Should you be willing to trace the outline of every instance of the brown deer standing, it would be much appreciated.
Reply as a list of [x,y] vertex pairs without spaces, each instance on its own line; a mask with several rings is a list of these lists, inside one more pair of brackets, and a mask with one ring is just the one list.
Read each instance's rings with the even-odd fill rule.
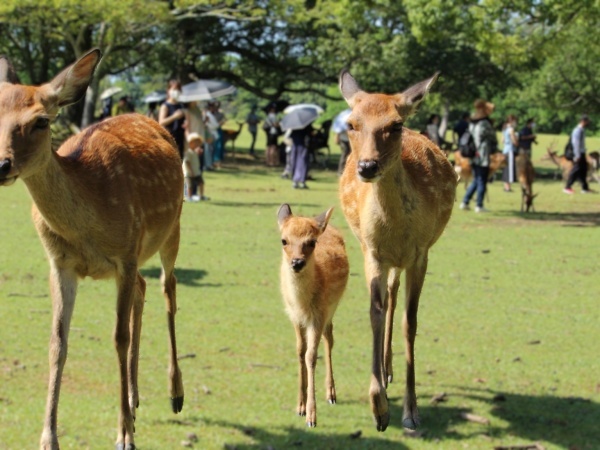
[[437,74],[395,95],[373,94],[362,91],[350,73],[342,71],[340,78],[340,89],[352,111],[347,121],[349,126],[348,133],[352,150],[340,181],[340,194],[342,209],[354,233],[360,241],[365,261],[365,272],[371,300],[370,316],[373,335],[372,374],[370,388],[371,407],[378,431],[383,431],[388,427],[390,416],[386,391],[387,383],[392,381],[392,342],[393,316],[396,305],[400,273],[406,269],[406,297],[403,321],[407,370],[403,420],[404,428],[415,429],[419,423],[415,387],[414,344],[417,328],[417,310],[427,267],[429,249],[441,235],[451,215],[456,193],[457,177],[445,154],[426,137],[403,127],[404,123],[427,93],[437,78]]
[[224,148],[227,142],[231,142],[232,152],[232,157],[235,161],[235,142],[241,131],[245,122],[237,122],[239,128],[237,130],[229,129],[222,129],[223,133],[223,146]]
[[174,320],[176,309],[174,266],[179,246],[180,230],[179,222],[183,197],[183,178],[180,158],[170,135],[154,121],[138,114],[124,115],[93,125],[68,140],[54,153],[51,149],[50,122],[62,107],[76,102],[84,95],[101,55],[100,50],[92,50],[59,74],[50,82],[39,87],[19,85],[15,72],[5,58],[0,59],[0,185],[9,186],[19,178],[23,180],[33,200],[33,220],[49,260],[53,316],[49,352],[49,385],[44,425],[40,443],[41,449],[58,449],[57,420],[61,378],[67,355],[69,329],[79,277],[115,278],[118,290],[114,339],[119,361],[120,379],[120,413],[118,425],[117,449],[134,449],[134,426],[135,410],[138,405],[138,361],[142,314],[146,284],[139,272],[139,266],[159,251],[163,269],[161,280],[166,303],[170,343],[170,393],[173,412],[182,410],[184,395],[181,374],[177,361]]
[[535,173],[533,165],[528,155],[521,153],[516,157],[516,166],[517,178],[521,186],[522,193],[521,212],[529,212],[530,208],[535,213],[535,209],[533,205],[533,201],[537,194],[533,195],[532,186],[535,177]]
[[[563,181],[566,181],[573,167],[573,161],[566,158],[564,155],[558,156],[556,149],[555,151],[556,142],[552,142],[548,148],[547,146],[547,154],[548,156],[558,168],[561,172]],[[593,151],[586,154],[588,173],[587,175],[589,180],[594,180],[600,183],[600,177],[598,173],[600,166],[600,152],[596,151]]]
[[349,269],[343,238],[339,232],[328,224],[332,212],[332,208],[315,218],[293,216],[289,205],[285,204],[279,208],[278,220],[283,246],[281,269],[281,289],[287,313],[294,326],[296,334],[296,345],[299,362],[298,383],[299,387],[297,413],[302,416],[306,415],[306,426],[313,427],[317,426],[314,377],[319,341],[323,335],[325,348],[326,382],[326,397],[330,404],[336,403],[336,396],[331,357],[333,345],[333,326],[332,319],[347,284]]

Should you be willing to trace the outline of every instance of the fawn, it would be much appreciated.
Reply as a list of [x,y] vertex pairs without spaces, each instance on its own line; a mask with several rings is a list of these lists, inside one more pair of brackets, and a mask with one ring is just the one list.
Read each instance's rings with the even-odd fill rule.
[[370,396],[371,407],[378,431],[383,431],[388,427],[390,417],[386,392],[387,383],[392,381],[392,344],[393,318],[397,300],[400,273],[406,269],[406,295],[403,325],[407,369],[403,419],[403,426],[414,430],[419,423],[415,389],[414,343],[417,329],[417,310],[427,268],[429,248],[438,240],[450,218],[456,194],[457,177],[445,154],[426,137],[403,127],[404,123],[427,93],[437,78],[437,74],[395,95],[373,94],[363,91],[350,73],[344,70],[340,75],[340,89],[352,111],[347,120],[349,138],[352,150],[340,180],[340,200],[345,217],[360,242],[364,256],[366,277],[371,299],[370,317],[373,335],[373,351]]
[[516,158],[515,162],[516,166],[517,178],[521,186],[522,193],[521,206],[521,212],[529,212],[531,210],[535,212],[533,201],[538,194],[533,194],[532,186],[535,178],[535,170],[528,154],[520,153]]
[[117,286],[116,321],[114,336],[120,371],[120,411],[116,449],[134,450],[134,428],[135,410],[138,406],[138,364],[140,336],[146,284],[138,268],[155,253],[159,252],[162,266],[161,282],[166,303],[170,348],[170,392],[172,409],[176,413],[182,410],[184,394],[175,341],[176,285],[174,270],[180,239],[180,217],[183,200],[183,176],[180,157],[168,132],[153,120],[138,114],[123,115],[92,125],[69,139],[55,153],[51,148],[50,122],[61,107],[74,103],[83,97],[101,56],[100,50],[92,50],[65,69],[50,82],[38,87],[19,85],[17,76],[7,59],[0,57],[0,186],[10,186],[19,178],[23,180],[33,200],[32,217],[50,263],[50,285],[53,315],[49,351],[49,382],[44,425],[40,442],[41,449],[58,449],[57,421],[61,378],[67,355],[69,330],[79,277],[115,278]]
[[306,426],[313,427],[317,426],[314,376],[319,340],[324,337],[326,374],[326,398],[330,404],[336,403],[336,396],[331,357],[333,345],[333,326],[332,319],[347,284],[349,267],[343,239],[339,231],[328,225],[333,208],[314,218],[293,216],[289,204],[283,204],[278,211],[278,223],[282,238],[281,289],[286,311],[295,329],[296,335],[296,349],[299,360],[298,383],[299,390],[297,411],[298,415],[306,416]]

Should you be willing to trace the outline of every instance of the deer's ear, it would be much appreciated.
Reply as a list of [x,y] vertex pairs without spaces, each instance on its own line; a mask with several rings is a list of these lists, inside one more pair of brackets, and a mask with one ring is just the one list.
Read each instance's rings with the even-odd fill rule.
[[434,83],[435,83],[441,72],[436,72],[433,76],[410,87],[400,94],[395,95],[399,101],[398,109],[403,109],[405,114],[409,115],[414,113],[421,102],[425,97]]
[[345,99],[351,108],[352,108],[355,102],[353,99],[356,94],[363,92],[359,85],[349,72],[344,68],[339,75],[339,87],[342,94]]
[[317,223],[320,233],[324,232],[327,226],[333,211],[333,207],[332,207],[318,216],[314,218]]
[[57,100],[57,106],[62,107],[76,102],[84,96],[87,88],[92,78],[94,71],[100,60],[101,56],[100,50],[94,49],[81,57],[73,64],[65,69],[60,73],[48,84],[51,88]]
[[279,209],[278,214],[278,223],[280,230],[281,230],[285,221],[292,216],[292,213],[291,208],[289,204],[282,204]]
[[17,74],[9,60],[6,56],[0,54],[0,82],[7,82],[13,84],[20,84],[20,82]]

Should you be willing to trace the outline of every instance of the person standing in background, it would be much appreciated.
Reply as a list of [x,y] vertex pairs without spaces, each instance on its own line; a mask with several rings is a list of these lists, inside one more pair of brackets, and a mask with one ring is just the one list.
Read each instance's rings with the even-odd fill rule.
[[533,128],[535,127],[534,118],[529,118],[523,128],[519,132],[518,139],[519,137],[519,152],[528,155],[531,159],[531,152],[532,144],[536,142],[536,136],[533,132]]
[[512,192],[510,184],[516,182],[516,158],[518,151],[518,146],[519,140],[516,131],[518,121],[517,117],[512,114],[508,116],[502,132],[503,146],[503,153],[506,158],[506,165],[503,170],[504,192]]
[[563,192],[567,194],[573,194],[574,192],[572,186],[576,180],[579,180],[582,186],[582,193],[590,193],[595,192],[589,189],[587,179],[587,165],[585,141],[585,130],[591,123],[588,114],[582,115],[578,124],[572,132],[570,137],[573,148],[573,166],[569,174],[566,185]]
[[461,210],[469,210],[469,203],[476,191],[477,193],[475,213],[487,212],[483,205],[489,174],[489,165],[491,153],[497,149],[497,142],[496,133],[493,127],[490,117],[494,110],[494,104],[481,99],[474,101],[474,107],[475,111],[470,120],[469,130],[473,138],[477,150],[475,156],[471,160],[471,165],[474,177],[472,182],[468,187],[460,207]]
[[256,115],[257,105],[253,105],[249,113],[246,118],[246,122],[248,127],[248,131],[251,133],[252,139],[249,151],[249,155],[255,156],[255,148],[254,150],[257,134],[258,124],[260,120],[257,114]]
[[180,156],[182,160],[185,148],[185,114],[183,106],[179,101],[181,93],[181,83],[174,79],[169,81],[167,88],[167,100],[161,106],[159,112],[159,124],[166,128],[175,140]]

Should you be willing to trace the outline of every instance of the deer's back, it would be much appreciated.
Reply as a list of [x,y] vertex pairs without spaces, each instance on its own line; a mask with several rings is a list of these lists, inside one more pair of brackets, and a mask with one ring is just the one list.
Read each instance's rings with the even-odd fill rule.
[[[34,222],[50,255],[65,253],[81,276],[110,277],[121,259],[135,254],[140,264],[159,250],[164,243],[178,227],[183,197],[183,177],[180,157],[169,134],[153,120],[138,114],[131,114],[116,117],[91,126],[69,139],[58,149],[56,162],[62,169],[56,183],[62,183],[61,199],[48,198],[38,202],[34,194]],[[28,181],[31,191],[36,192],[35,181]]]

